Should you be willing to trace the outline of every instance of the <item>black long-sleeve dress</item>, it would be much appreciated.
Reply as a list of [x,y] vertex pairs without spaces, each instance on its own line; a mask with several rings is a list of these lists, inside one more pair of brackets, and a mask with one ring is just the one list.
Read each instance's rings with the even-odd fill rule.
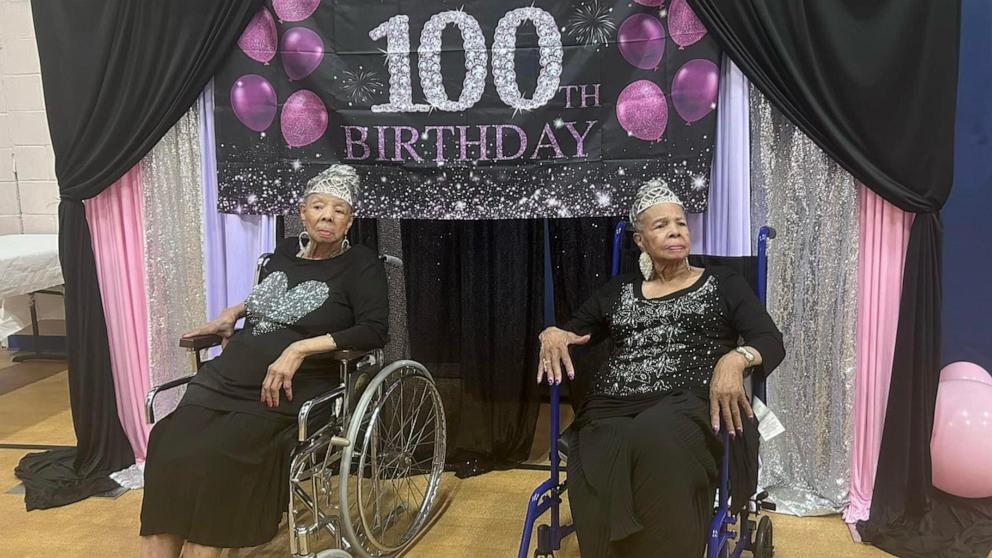
[[[610,357],[596,373],[574,424],[578,447],[570,452],[568,464],[569,498],[583,557],[701,557],[712,512],[722,445],[710,424],[708,394],[710,380],[717,361],[742,342],[760,352],[766,373],[776,367],[785,355],[781,334],[743,277],[724,267],[707,267],[694,285],[663,297],[647,300],[642,293],[643,280],[638,274],[613,278],[583,305],[564,329],[592,336],[592,344],[608,337],[612,342]],[[756,456],[755,424],[747,423],[745,436],[731,448],[739,465]]]
[[263,544],[275,535],[288,499],[288,456],[295,438],[296,415],[303,402],[339,385],[337,369],[318,359],[306,358],[292,379],[293,400],[288,402],[282,392],[279,406],[271,410],[260,401],[261,387],[269,366],[293,342],[330,333],[340,349],[371,349],[386,344],[388,317],[387,283],[383,265],[372,250],[357,245],[336,257],[324,260],[309,260],[296,257],[297,248],[295,238],[280,244],[267,266],[265,276],[246,301],[247,317],[244,328],[233,336],[220,356],[202,365],[175,412],[158,422],[151,432],[145,471],[145,486],[141,517],[141,535],[171,533],[198,544],[217,547],[245,547]]

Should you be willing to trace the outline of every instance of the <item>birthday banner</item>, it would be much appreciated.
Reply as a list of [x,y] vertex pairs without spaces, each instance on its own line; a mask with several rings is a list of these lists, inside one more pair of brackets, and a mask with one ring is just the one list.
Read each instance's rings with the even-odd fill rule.
[[228,62],[215,78],[215,111],[220,212],[277,214],[294,211],[307,181],[333,162],[355,165],[363,179],[356,210],[363,217],[471,219],[623,215],[641,182],[660,176],[681,196],[689,212],[702,212],[706,207],[715,133],[719,49],[684,0],[458,0],[271,0],[250,22]]

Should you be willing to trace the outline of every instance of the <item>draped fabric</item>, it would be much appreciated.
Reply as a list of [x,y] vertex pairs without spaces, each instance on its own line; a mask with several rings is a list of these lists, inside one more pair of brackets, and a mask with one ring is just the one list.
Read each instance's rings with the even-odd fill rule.
[[219,213],[217,209],[217,180],[214,126],[213,86],[212,80],[200,96],[198,107],[201,166],[200,179],[203,199],[204,261],[206,308],[205,320],[215,319],[223,309],[244,301],[252,287],[257,259],[262,253],[273,252],[275,239],[275,217],[266,215],[235,215]]
[[[988,336],[980,337],[983,328],[988,331],[989,300],[982,272],[987,258],[975,254],[988,244],[981,232],[988,229],[989,178],[992,174],[987,141],[992,131],[992,110],[987,88],[992,76],[992,39],[988,31],[992,23],[992,5],[983,0],[961,1],[960,55],[955,126],[955,183],[948,206],[948,248],[943,254],[939,235],[922,250],[908,250],[890,392],[869,520],[858,525],[864,539],[891,553],[908,558],[982,558],[992,552],[992,499],[962,499],[945,494],[932,487],[930,445],[940,367],[951,354],[959,357],[971,342],[988,353]],[[913,227],[913,236],[920,225],[941,231],[941,221],[930,215],[919,215]],[[930,323],[946,324],[946,350],[930,338],[945,332],[926,327]],[[950,288],[941,291],[942,281]],[[941,322],[941,313],[949,321]]]
[[767,380],[767,401],[785,426],[787,432],[761,445],[762,467],[759,480],[781,512],[803,515],[837,513],[846,502],[851,448],[851,414],[854,390],[858,237],[856,186],[853,178],[785,118],[763,95],[752,89],[752,186],[765,215],[754,219],[754,223],[766,223],[776,229],[777,236],[769,245],[767,307],[784,336],[787,357]]
[[407,286],[407,299],[411,355],[432,371],[441,393],[448,421],[449,461],[455,462],[460,475],[469,475],[525,460],[532,442],[538,411],[538,386],[534,380],[538,346],[537,335],[542,328],[543,288],[542,223],[537,220],[468,221],[403,220],[401,224]]
[[48,488],[36,506],[63,504],[66,498],[79,499],[107,489],[107,474],[132,464],[134,457],[117,415],[107,335],[90,236],[82,201],[98,194],[136,165],[188,108],[233,47],[242,30],[262,2],[226,0],[179,0],[167,2],[130,2],[126,0],[57,2],[33,0],[32,7],[48,119],[61,198],[59,217],[60,254],[64,278],[70,399],[77,442],[76,451],[43,454],[19,466],[28,489],[26,500],[31,499],[32,476]]
[[723,56],[719,88],[716,143],[712,170],[710,195],[706,211],[700,214],[688,214],[688,220],[692,238],[691,253],[722,256],[749,256],[752,252],[752,243],[750,213],[750,158],[749,99],[747,79],[730,59]]
[[106,320],[118,415],[136,459],[139,463],[145,460],[150,426],[145,423],[144,398],[150,387],[148,368],[148,324],[144,268],[144,242],[143,191],[140,166],[136,166],[111,186],[86,204],[86,215],[92,231],[93,248]]
[[[147,279],[149,366],[152,384],[157,385],[194,372],[188,352],[178,346],[179,335],[203,323],[206,311],[203,247],[204,243],[199,126],[197,110],[191,110],[171,129],[140,164],[145,185],[145,275]],[[156,399],[156,414],[162,417],[176,407],[181,390],[170,390]]]
[[891,204],[861,184],[858,189],[859,220],[858,303],[855,383],[850,489],[850,501],[844,512],[844,521],[854,523],[867,519],[870,508],[890,382],[899,313],[899,305],[907,243],[914,215]]

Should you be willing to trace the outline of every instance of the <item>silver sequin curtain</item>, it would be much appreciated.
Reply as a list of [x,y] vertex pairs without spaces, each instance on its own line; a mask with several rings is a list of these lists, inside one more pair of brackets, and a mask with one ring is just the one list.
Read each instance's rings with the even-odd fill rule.
[[[144,188],[145,251],[146,257],[145,270],[149,325],[149,368],[152,385],[192,373],[191,355],[178,346],[179,334],[203,323],[206,313],[203,245],[204,247],[198,116],[194,108],[176,124],[141,163]],[[174,409],[181,395],[181,390],[172,390],[159,397],[155,411],[160,417]]]
[[768,309],[784,335],[787,358],[768,380],[768,403],[787,429],[785,433],[762,445],[762,465],[758,484],[768,490],[779,511],[797,515],[819,515],[840,512],[848,497],[854,387],[858,237],[856,184],[853,178],[777,111],[754,86],[751,90],[751,140],[752,224],[756,227],[766,223],[777,229],[777,237],[769,244]]

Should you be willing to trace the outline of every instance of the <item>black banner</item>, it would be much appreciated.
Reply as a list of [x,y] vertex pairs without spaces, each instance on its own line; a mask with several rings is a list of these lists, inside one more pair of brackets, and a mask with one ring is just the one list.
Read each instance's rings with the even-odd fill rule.
[[215,82],[216,132],[221,211],[232,213],[283,213],[294,208],[308,179],[336,161],[355,165],[364,179],[357,206],[362,217],[483,219],[555,216],[596,216],[625,214],[639,184],[659,176],[681,195],[689,211],[705,210],[714,141],[719,50],[683,0],[611,0],[415,1],[363,0],[272,0],[251,22]]

